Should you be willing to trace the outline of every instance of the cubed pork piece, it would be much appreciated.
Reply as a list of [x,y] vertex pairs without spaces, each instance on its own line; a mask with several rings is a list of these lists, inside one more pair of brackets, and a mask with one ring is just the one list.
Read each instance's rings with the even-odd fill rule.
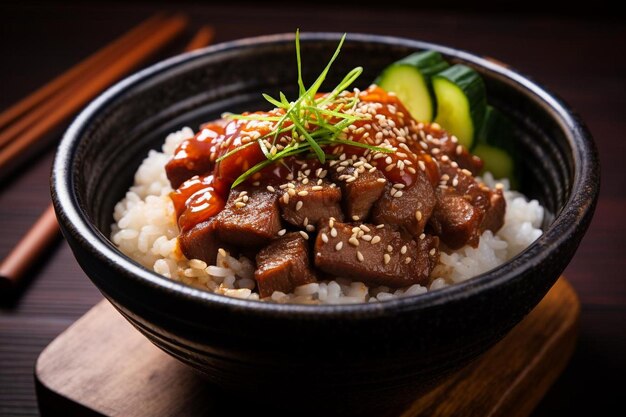
[[452,249],[457,249],[467,244],[476,247],[479,242],[480,236],[486,229],[495,232],[501,228],[504,222],[504,216],[506,205],[501,190],[492,190],[485,185],[477,182],[469,171],[453,166],[448,163],[442,163],[440,169],[442,174],[441,183],[437,190],[437,203],[430,224],[446,245]]
[[480,226],[482,231],[489,230],[495,233],[504,225],[504,221],[506,209],[506,201],[501,190],[497,189],[495,190],[490,190],[489,202],[490,202],[489,208],[485,212],[485,214]]
[[280,214],[276,194],[268,191],[264,188],[242,185],[231,190],[225,207],[219,214],[215,216],[217,233],[220,239],[231,244],[244,247],[257,246],[265,244],[275,237],[281,228]]
[[290,293],[298,286],[317,281],[315,275],[310,267],[308,242],[298,233],[290,233],[275,240],[267,246],[259,251],[256,257],[257,268],[255,272],[255,277],[261,298],[272,296],[274,291],[280,291],[286,293]]
[[317,268],[327,273],[375,285],[384,285],[392,287],[402,287],[414,284],[427,284],[433,267],[431,257],[436,256],[438,239],[423,236],[421,241],[403,237],[401,233],[389,226],[377,227],[372,224],[356,225],[331,221],[322,221],[318,226],[319,229],[314,248],[314,263]]
[[197,224],[193,228],[182,232],[179,236],[178,242],[181,250],[188,259],[199,259],[210,265],[215,264],[218,250],[226,246],[218,239],[215,228],[216,224],[214,218]]
[[483,216],[483,211],[473,206],[469,200],[454,192],[445,191],[437,192],[437,204],[430,220],[430,224],[433,229],[446,245],[452,249],[458,249],[467,244],[474,246],[478,244],[480,233],[479,227]]
[[305,184],[299,181],[294,183],[295,187],[283,189],[284,193],[280,196],[279,201],[282,217],[287,222],[297,227],[303,228],[309,225],[314,225],[321,219],[326,219],[332,217],[340,220],[344,219],[340,204],[341,202],[341,190],[336,185],[325,180],[318,184],[318,181],[311,180]]
[[387,181],[382,173],[378,170],[371,172],[368,170],[360,169],[350,166],[335,165],[332,170],[332,177],[336,184],[340,185],[342,196],[342,203],[345,216],[348,220],[359,221],[365,221],[368,217],[371,209],[374,204],[381,196],[385,188]]
[[[483,166],[482,160],[469,152],[467,148],[459,144],[457,138],[442,129],[433,127],[433,125],[425,125],[423,129],[425,141],[431,154],[439,161],[451,160],[457,163],[459,168],[468,170],[474,175],[478,175]],[[433,152],[434,148],[438,150]]]
[[402,188],[395,188],[389,184],[381,197],[375,204],[372,211],[371,220],[375,223],[391,225],[402,229],[415,238],[424,232],[424,228],[432,213],[436,203],[436,197],[432,186],[425,174],[421,171],[417,171],[418,174],[414,183],[408,187]]

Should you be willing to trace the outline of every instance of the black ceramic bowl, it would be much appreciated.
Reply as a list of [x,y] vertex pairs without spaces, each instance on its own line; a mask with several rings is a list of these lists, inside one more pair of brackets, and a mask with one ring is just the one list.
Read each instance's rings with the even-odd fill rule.
[[[350,34],[328,80],[335,82],[357,64],[366,68],[357,85],[363,89],[388,64],[417,50],[436,49],[452,62],[468,64],[481,73],[487,85],[489,101],[512,118],[518,127],[524,193],[540,200],[550,213],[545,223],[543,236],[517,257],[501,267],[460,284],[418,296],[371,304],[336,306],[281,305],[230,298],[191,288],[153,273],[122,254],[108,239],[114,206],[132,183],[133,174],[149,149],[158,147],[167,133],[188,124],[196,128],[201,123],[218,117],[222,112],[255,109],[264,104],[259,93],[284,91],[292,97],[296,92],[294,35],[275,35],[221,44],[161,62],[116,84],[87,107],[72,124],[61,142],[53,168],[52,195],[61,227],[80,265],[99,289],[128,320],[157,346],[207,375],[209,381],[258,401],[299,406],[295,410],[347,412],[380,409],[426,387],[436,378],[467,363],[499,340],[541,300],[571,259],[591,219],[599,187],[599,169],[596,151],[589,133],[575,114],[560,100],[529,79],[493,61],[447,47],[406,39]],[[335,49],[340,35],[320,33],[302,35],[304,80],[311,83]]]

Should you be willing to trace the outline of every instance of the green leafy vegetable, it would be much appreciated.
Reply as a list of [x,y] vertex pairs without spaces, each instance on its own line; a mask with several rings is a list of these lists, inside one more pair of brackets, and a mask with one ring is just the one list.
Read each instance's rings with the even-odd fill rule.
[[[394,150],[340,138],[343,130],[361,118],[346,112],[355,108],[359,101],[358,93],[348,101],[338,98],[363,72],[363,67],[353,68],[329,94],[315,98],[332,65],[337,58],[347,35],[343,35],[331,59],[312,85],[306,90],[302,77],[302,66],[299,34],[296,30],[295,44],[298,76],[298,85],[299,97],[291,103],[281,91],[278,99],[264,93],[263,97],[272,105],[284,111],[281,116],[272,116],[252,114],[246,115],[229,114],[224,116],[234,120],[253,120],[270,122],[274,124],[271,132],[243,145],[231,150],[217,159],[218,163],[257,142],[266,159],[253,166],[243,173],[233,182],[232,187],[237,186],[252,175],[275,162],[281,162],[286,157],[302,154],[313,155],[323,164],[329,157],[321,147],[336,144],[364,148],[377,152],[390,153]],[[276,140],[282,135],[291,135],[292,141],[278,152],[276,150]]]

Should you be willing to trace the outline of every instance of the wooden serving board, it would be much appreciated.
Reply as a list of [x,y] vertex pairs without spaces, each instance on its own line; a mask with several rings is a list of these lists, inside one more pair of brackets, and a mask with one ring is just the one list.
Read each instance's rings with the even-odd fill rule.
[[[219,417],[227,415],[218,405],[223,398],[214,388],[204,383],[201,376],[155,347],[119,315],[107,301],[102,301],[53,341],[39,356],[35,371],[40,410],[43,416],[70,415],[105,415],[135,417],[156,416],[185,416],[208,415]],[[573,352],[577,334],[580,306],[576,293],[565,279],[561,278],[544,299],[512,332],[478,360],[448,378],[423,397],[416,399],[401,417],[430,416],[500,416],[515,417],[528,416],[564,368]]]

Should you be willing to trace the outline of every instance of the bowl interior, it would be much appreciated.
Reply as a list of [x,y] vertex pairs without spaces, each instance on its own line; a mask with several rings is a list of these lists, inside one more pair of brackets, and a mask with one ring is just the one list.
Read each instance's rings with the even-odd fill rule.
[[[282,90],[290,99],[297,95],[295,49],[292,35],[282,35],[254,41],[241,41],[224,44],[164,62],[148,74],[138,73],[98,100],[108,102],[84,128],[70,168],[71,178],[78,203],[104,238],[108,240],[114,205],[121,199],[132,182],[134,173],[149,149],[159,149],[167,134],[184,126],[197,130],[201,123],[218,118],[225,111],[234,112],[270,108],[259,93],[265,92],[275,96]],[[572,144],[566,133],[566,128],[554,115],[554,110],[532,93],[522,93],[524,79],[514,80],[504,75],[501,66],[468,54],[442,47],[414,41],[351,34],[347,40],[324,85],[329,89],[340,81],[347,72],[356,66],[363,66],[364,72],[354,85],[362,89],[367,87],[386,65],[413,52],[423,49],[438,49],[452,62],[468,64],[482,73],[488,90],[488,101],[515,121],[517,132],[511,140],[516,142],[521,163],[521,191],[530,197],[538,199],[548,212],[543,227],[548,228],[570,197],[575,170]],[[302,65],[305,84],[310,85],[325,66],[337,45],[339,34],[314,34],[302,37]]]

